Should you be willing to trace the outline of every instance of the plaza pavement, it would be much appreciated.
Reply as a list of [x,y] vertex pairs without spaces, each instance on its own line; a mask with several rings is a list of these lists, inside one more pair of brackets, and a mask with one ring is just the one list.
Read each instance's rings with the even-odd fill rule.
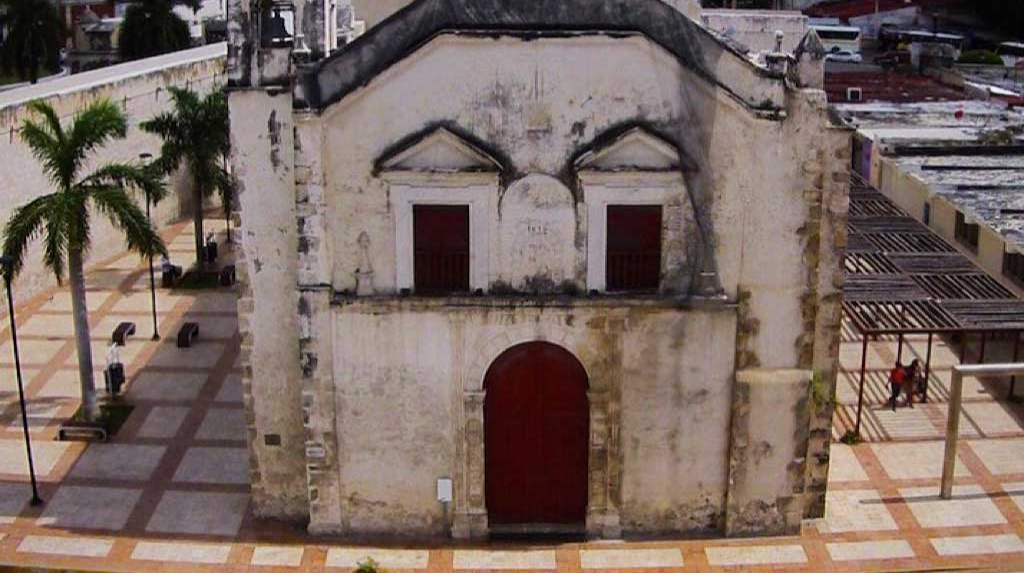
[[[801,536],[762,539],[568,543],[530,546],[463,544],[408,546],[355,546],[340,540],[307,537],[301,528],[253,520],[247,513],[249,499],[234,293],[226,288],[206,291],[157,291],[162,341],[152,342],[148,277],[140,258],[128,254],[98,263],[88,271],[88,296],[98,383],[111,330],[122,320],[135,321],[138,331],[121,353],[129,381],[127,400],[136,407],[124,428],[109,444],[55,442],[56,428],[78,407],[77,368],[67,290],[56,289],[19,304],[19,329],[35,458],[45,505],[31,508],[8,331],[0,329],[0,564],[102,571],[221,572],[346,571],[368,555],[392,572],[644,570],[669,572],[738,571],[900,571],[963,570],[1024,571],[1024,436],[1021,407],[1003,402],[1005,383],[969,381],[965,386],[963,434],[953,501],[937,499],[949,371],[959,352],[936,340],[931,403],[893,413],[885,408],[884,375],[895,359],[896,341],[887,339],[870,343],[863,433],[869,442],[853,447],[833,444],[827,518],[807,523]],[[835,435],[839,436],[854,423],[861,344],[848,329],[843,339]],[[191,226],[184,223],[165,229],[174,261],[187,264],[192,258]],[[200,338],[192,349],[175,348],[176,326],[186,320],[200,323]],[[904,349],[904,362],[924,352],[923,339],[911,339]],[[208,224],[222,232],[224,223],[212,219]]]

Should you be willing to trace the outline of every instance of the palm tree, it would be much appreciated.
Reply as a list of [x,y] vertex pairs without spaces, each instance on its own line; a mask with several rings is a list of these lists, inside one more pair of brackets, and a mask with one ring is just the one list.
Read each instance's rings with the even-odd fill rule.
[[128,123],[117,106],[105,99],[89,105],[75,117],[69,128],[65,130],[53,108],[44,102],[33,102],[29,107],[42,118],[38,124],[27,118],[21,126],[21,138],[31,150],[55,188],[55,192],[36,198],[15,210],[4,229],[3,252],[12,258],[12,264],[5,269],[13,279],[23,267],[29,245],[39,237],[43,243],[43,262],[61,284],[65,276],[65,264],[70,285],[84,417],[88,421],[96,420],[99,413],[96,400],[83,268],[83,259],[90,249],[91,212],[106,216],[125,237],[128,248],[144,256],[167,253],[164,243],[144,213],[126,192],[128,188],[145,191],[155,197],[162,197],[166,193],[162,180],[139,166],[122,163],[107,163],[83,177],[81,173],[90,154],[111,140],[125,138]]
[[196,11],[200,8],[200,0],[133,0],[126,11],[122,25],[122,33],[119,39],[119,50],[122,60],[126,61],[154,56],[188,48],[191,44],[191,37],[188,24],[172,10],[175,6],[182,5]]
[[0,25],[6,28],[7,34],[0,48],[0,67],[17,75],[22,81],[27,80],[34,84],[38,79],[39,66],[43,64],[56,71],[64,36],[64,25],[54,4],[49,0],[0,0]]
[[230,149],[229,132],[229,116],[226,96],[222,90],[216,89],[203,98],[191,91],[172,87],[170,91],[174,107],[173,111],[161,113],[140,125],[143,130],[160,136],[163,140],[160,156],[155,163],[168,175],[183,163],[189,171],[194,193],[193,214],[197,267],[201,268],[203,264],[203,200],[216,190],[221,196],[228,211],[235,182],[224,166],[224,159],[228,157]]

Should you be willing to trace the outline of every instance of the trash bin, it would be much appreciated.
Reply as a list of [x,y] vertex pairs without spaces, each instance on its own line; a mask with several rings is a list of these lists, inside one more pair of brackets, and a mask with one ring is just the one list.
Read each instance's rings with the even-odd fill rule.
[[125,381],[125,373],[123,363],[113,363],[107,367],[104,373],[107,393],[112,398],[117,397],[120,393]]

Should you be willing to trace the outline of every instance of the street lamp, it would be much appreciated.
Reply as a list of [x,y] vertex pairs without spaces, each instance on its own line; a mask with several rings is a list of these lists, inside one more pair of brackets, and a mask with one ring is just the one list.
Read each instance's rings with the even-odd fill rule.
[[13,259],[8,256],[0,256],[0,266],[3,270],[4,282],[6,287],[11,334],[17,381],[22,422],[32,489],[32,498],[30,502],[31,506],[40,506],[43,502],[39,495],[35,474],[27,416],[16,328],[16,323],[12,289],[12,269]]
[[[155,281],[152,255],[149,255],[148,260],[151,291],[152,316],[153,324],[153,334],[151,339],[155,341],[160,339],[158,331],[157,308],[156,304]],[[145,188],[146,200],[146,215],[151,225],[155,226],[151,218],[151,199],[149,190]],[[149,162],[152,158],[152,154],[145,152],[138,157],[144,168],[148,168]]]

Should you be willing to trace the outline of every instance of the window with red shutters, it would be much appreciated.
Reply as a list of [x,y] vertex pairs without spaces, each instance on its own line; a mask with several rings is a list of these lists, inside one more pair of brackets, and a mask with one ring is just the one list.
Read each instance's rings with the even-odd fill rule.
[[413,205],[414,259],[414,279],[415,289],[418,294],[436,295],[469,291],[469,257],[470,253],[469,206]]
[[624,206],[608,205],[607,210],[607,241],[606,282],[608,291],[657,291],[660,282],[662,214],[662,206],[642,206],[632,205]]

